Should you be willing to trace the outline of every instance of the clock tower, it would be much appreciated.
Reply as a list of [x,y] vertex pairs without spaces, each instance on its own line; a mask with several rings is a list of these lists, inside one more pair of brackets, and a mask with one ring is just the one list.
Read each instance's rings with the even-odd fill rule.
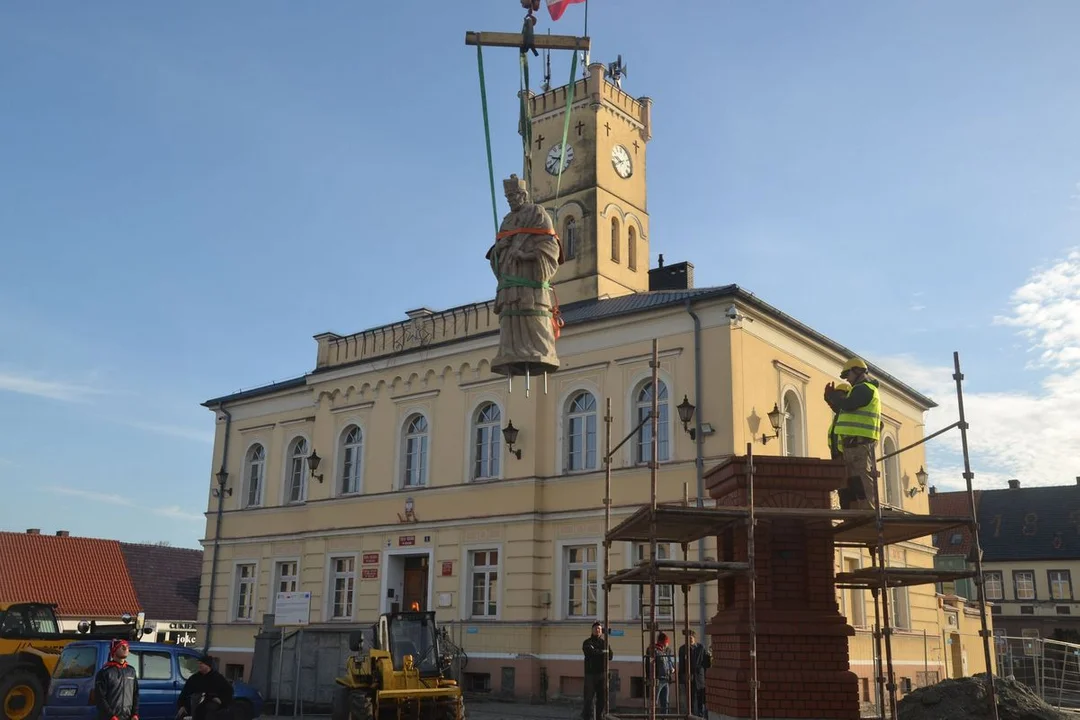
[[561,183],[557,183],[567,99],[568,85],[537,95],[530,94],[532,126],[530,197],[549,210],[562,241],[566,260],[552,281],[560,304],[645,291],[649,288],[649,227],[646,198],[646,145],[651,137],[651,98],[633,98],[608,78],[603,63],[590,64],[587,78],[575,82]]

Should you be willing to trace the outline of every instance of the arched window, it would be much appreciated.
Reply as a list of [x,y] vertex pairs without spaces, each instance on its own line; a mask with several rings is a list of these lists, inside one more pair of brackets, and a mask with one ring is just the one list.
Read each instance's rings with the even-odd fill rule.
[[637,270],[637,240],[636,229],[631,225],[628,229],[628,260],[627,265],[630,270]]
[[345,429],[342,435],[342,472],[340,480],[340,494],[359,493],[361,488],[362,457],[363,449],[363,432],[357,425],[351,425]]
[[589,391],[579,391],[571,397],[566,410],[565,463],[567,471],[579,471],[596,469],[597,453],[596,454],[597,408],[595,397]]
[[[884,460],[885,503],[898,508],[902,507],[902,495],[899,465],[899,456],[894,456]],[[896,451],[896,444],[892,437],[886,437],[883,442],[883,456]]]
[[788,456],[805,456],[805,451],[803,447],[804,429],[804,417],[800,400],[796,392],[789,389],[784,395],[783,400],[784,426],[783,430],[784,444],[784,454]]
[[406,423],[403,447],[403,466],[402,487],[414,487],[426,485],[429,431],[428,422],[425,416],[418,413],[409,417]]
[[473,479],[484,479],[497,478],[499,474],[501,447],[501,414],[498,406],[490,402],[486,402],[478,409],[474,417],[473,444]]
[[297,437],[290,443],[288,456],[286,484],[287,491],[286,498],[286,503],[295,503],[304,501],[306,459],[309,453],[307,440],[302,437]]
[[260,444],[255,444],[249,449],[245,459],[245,465],[244,480],[245,484],[244,497],[244,507],[255,507],[261,505],[264,480],[265,464],[265,448]]
[[[670,459],[668,393],[666,385],[662,380],[658,381],[659,393],[657,398],[658,408],[658,458],[661,463]],[[652,420],[645,422],[636,436],[634,447],[634,463],[648,463],[652,455]],[[634,397],[636,411],[634,420],[635,424],[642,422],[651,413],[653,388],[651,378],[639,386]]]
[[618,219],[613,217],[611,220],[611,260],[617,263],[620,262],[620,235]]
[[576,257],[577,245],[577,228],[575,218],[571,216],[566,220],[565,230],[563,240],[563,249],[564,259],[568,261]]

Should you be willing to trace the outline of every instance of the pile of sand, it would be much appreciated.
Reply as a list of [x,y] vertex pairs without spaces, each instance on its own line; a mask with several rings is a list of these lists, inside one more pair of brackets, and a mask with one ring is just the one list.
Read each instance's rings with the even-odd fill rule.
[[[986,675],[981,674],[973,677],[946,680],[932,686],[917,689],[898,702],[898,720],[985,720],[992,717],[987,698]],[[1042,700],[1027,686],[1013,680],[999,677],[995,679],[999,720],[1067,720],[1069,716],[1051,707]]]

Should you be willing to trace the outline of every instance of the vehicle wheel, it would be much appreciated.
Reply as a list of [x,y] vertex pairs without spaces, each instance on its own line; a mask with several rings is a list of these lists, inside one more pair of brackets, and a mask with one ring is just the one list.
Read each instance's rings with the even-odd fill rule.
[[349,720],[350,705],[350,689],[339,685],[335,690],[332,702],[331,715],[331,720]]
[[35,720],[40,716],[45,700],[44,686],[38,676],[32,672],[16,670],[8,674],[0,680],[0,703],[4,711],[3,717],[9,720]]
[[254,716],[253,708],[249,702],[245,700],[235,700],[230,707],[230,714],[231,720],[252,720]]
[[374,720],[374,713],[371,699],[365,692],[353,691],[349,693],[349,707],[350,711],[349,720]]

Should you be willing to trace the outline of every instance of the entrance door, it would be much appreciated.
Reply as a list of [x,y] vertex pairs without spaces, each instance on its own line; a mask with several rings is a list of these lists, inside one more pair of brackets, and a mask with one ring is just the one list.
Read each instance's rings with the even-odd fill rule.
[[403,597],[402,610],[407,612],[413,608],[413,603],[417,603],[419,611],[427,611],[428,579],[428,557],[424,556],[411,556],[405,558]]

